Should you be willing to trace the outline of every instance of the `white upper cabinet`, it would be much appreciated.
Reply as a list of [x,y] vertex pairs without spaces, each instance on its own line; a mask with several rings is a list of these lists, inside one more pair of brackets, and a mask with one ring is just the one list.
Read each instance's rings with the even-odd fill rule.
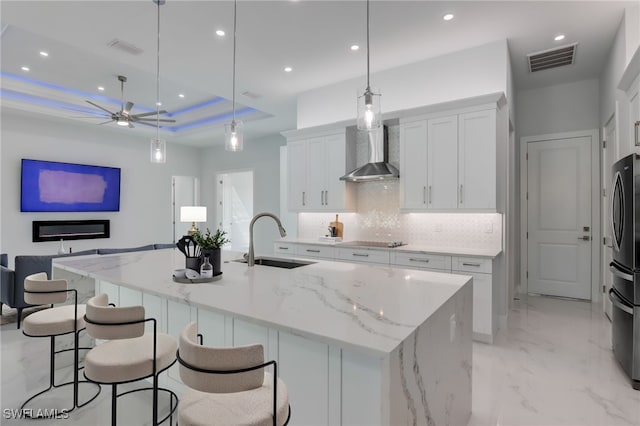
[[348,172],[347,156],[346,133],[344,129],[338,133],[329,134],[301,139],[290,140],[287,145],[288,159],[288,188],[289,210],[315,212],[329,211],[333,212],[350,211],[355,209],[355,198],[348,189],[347,183],[338,179]]
[[458,211],[462,210],[483,211],[496,211],[496,109],[489,109],[432,117],[402,119],[400,127],[400,201],[401,209],[407,211]]
[[454,116],[428,120],[427,124],[428,128],[428,155],[427,159],[428,169],[427,204],[429,208],[438,209],[456,209],[458,202],[457,193],[458,169],[457,165],[458,157],[458,117]]
[[408,209],[427,209],[427,128],[426,121],[417,121],[401,125],[400,130],[400,168],[401,172],[400,183],[400,202],[402,207]]
[[462,209],[496,209],[496,110],[491,110],[459,114],[458,157],[458,183],[459,187],[458,202],[458,207]]

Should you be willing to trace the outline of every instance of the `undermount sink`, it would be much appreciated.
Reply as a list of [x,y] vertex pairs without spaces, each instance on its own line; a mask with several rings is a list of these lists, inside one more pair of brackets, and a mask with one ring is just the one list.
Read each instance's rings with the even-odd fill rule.
[[[298,260],[277,258],[263,257],[256,257],[255,260],[255,265],[267,266],[283,268],[288,269],[292,269],[316,263],[317,262],[304,261]],[[236,262],[247,263],[246,259],[237,259]]]

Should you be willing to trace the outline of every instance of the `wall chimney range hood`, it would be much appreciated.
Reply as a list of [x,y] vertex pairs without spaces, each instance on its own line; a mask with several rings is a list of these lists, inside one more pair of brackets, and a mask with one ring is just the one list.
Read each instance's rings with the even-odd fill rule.
[[399,172],[397,168],[388,163],[388,126],[384,126],[376,131],[366,132],[369,146],[369,163],[357,168],[344,176],[339,179],[350,182],[362,182],[382,180],[390,180],[399,178]]

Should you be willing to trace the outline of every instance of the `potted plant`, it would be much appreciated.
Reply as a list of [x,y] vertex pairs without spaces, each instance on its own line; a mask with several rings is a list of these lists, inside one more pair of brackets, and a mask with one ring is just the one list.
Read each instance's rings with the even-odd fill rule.
[[205,257],[209,257],[210,262],[213,266],[213,272],[214,276],[221,273],[221,247],[231,241],[226,238],[227,233],[218,229],[213,235],[208,227],[205,233],[203,233],[196,227],[196,231],[191,235],[200,248],[201,252],[201,263]]

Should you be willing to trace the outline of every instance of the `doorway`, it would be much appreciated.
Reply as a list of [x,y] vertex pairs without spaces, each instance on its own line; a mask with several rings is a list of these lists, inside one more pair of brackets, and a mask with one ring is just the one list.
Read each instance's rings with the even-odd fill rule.
[[599,176],[596,172],[599,164],[597,131],[588,131],[527,137],[522,139],[523,160],[521,170],[524,192],[522,199],[522,209],[526,217],[523,223],[523,281],[527,283],[527,293],[591,300],[597,299],[597,285],[600,270],[599,265],[600,217]]
[[253,170],[244,171],[226,172],[217,174],[217,187],[218,227],[222,230],[227,232],[227,238],[231,240],[228,247],[232,250],[246,252],[249,246],[249,225],[253,215],[253,185],[254,181]]

